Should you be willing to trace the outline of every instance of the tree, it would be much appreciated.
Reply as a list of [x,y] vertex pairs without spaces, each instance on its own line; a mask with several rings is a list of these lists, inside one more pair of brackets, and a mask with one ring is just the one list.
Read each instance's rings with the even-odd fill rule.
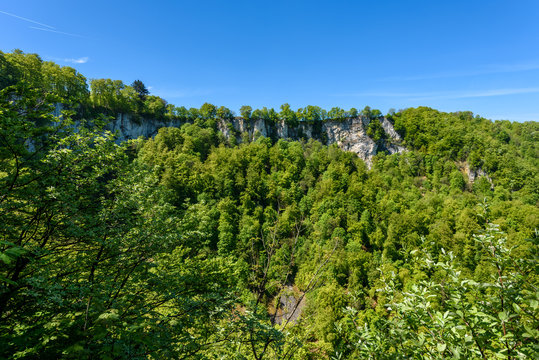
[[163,99],[157,96],[150,95],[146,97],[146,99],[144,102],[144,111],[145,115],[158,120],[164,119],[166,112],[167,106],[167,102]]
[[333,120],[341,121],[345,119],[346,115],[344,110],[338,107],[333,107],[328,113],[328,117]]
[[104,79],[92,79],[90,83],[91,92],[90,93],[90,99],[94,107],[99,107],[117,112],[122,110],[122,91],[125,87],[122,81],[118,80]]
[[216,119],[215,118],[217,114],[217,108],[215,105],[208,103],[204,103],[201,107],[199,111],[200,116],[203,120],[214,119]]
[[287,102],[280,107],[281,111],[279,114],[279,118],[287,124],[288,126],[295,127],[298,125],[296,114],[293,110],[291,110],[290,106]]
[[[387,318],[379,318],[371,322],[365,321],[352,332],[352,338],[347,340],[354,344],[354,355],[369,358],[387,359],[396,357],[411,358],[420,357],[429,359],[458,358],[502,358],[506,359],[535,358],[539,355],[536,344],[539,337],[539,321],[536,316],[539,302],[536,288],[537,275],[532,269],[536,267],[535,260],[529,256],[522,258],[512,256],[513,248],[508,247],[506,237],[496,225],[488,224],[484,233],[474,237],[482,252],[482,262],[489,275],[478,282],[468,278],[457,267],[457,260],[452,253],[443,254],[443,258],[437,261],[429,253],[422,250],[415,251],[424,272],[437,272],[444,277],[442,281],[436,281],[431,278],[414,285],[407,291],[398,291],[398,279],[386,273],[384,293],[390,298],[386,307],[389,314]],[[357,327],[354,317],[358,313],[352,308],[348,308],[349,318],[342,322],[340,329],[345,329],[345,324],[351,320]],[[537,245],[537,233],[532,241]]]
[[90,130],[81,125],[75,132],[67,113],[61,119],[51,114],[52,97],[43,99],[39,89],[5,89],[0,92],[0,220],[2,224],[0,250],[0,356],[20,359],[41,358],[144,358],[149,356],[161,358],[196,357],[210,341],[222,341],[214,322],[230,317],[233,302],[228,264],[223,260],[193,256],[178,228],[180,221],[168,200],[171,196],[170,191],[161,186],[155,173],[139,162],[130,162],[124,146],[117,146],[112,135],[97,127]]
[[0,90],[8,86],[16,84],[19,76],[13,64],[9,61],[4,53],[0,51]]
[[[377,118],[373,118],[369,123],[366,131],[367,135],[371,137],[374,141],[380,141],[378,140],[383,139],[387,138],[387,134],[385,132],[379,119]],[[374,110],[371,114],[371,115],[374,114]]]
[[217,109],[216,114],[218,118],[228,121],[230,121],[234,119],[234,113],[229,109],[223,106],[222,106]]
[[271,124],[275,124],[278,120],[278,113],[272,108],[263,107],[262,109],[256,109],[252,114],[252,118],[265,120]]
[[149,91],[141,80],[135,80],[131,85],[131,86],[135,91],[138,95],[139,99],[143,101],[145,100],[147,95],[149,95]]
[[242,117],[246,120],[250,120],[252,111],[252,107],[245,105],[243,105],[240,109],[240,113]]
[[85,76],[83,76],[74,69],[70,67],[62,67],[52,62],[44,62],[41,67],[41,71],[43,79],[44,87],[48,92],[55,94],[61,97],[64,104],[70,103],[75,104],[82,102],[86,99],[89,94]]
[[298,109],[298,112],[302,113],[301,114],[301,118],[306,121],[311,122],[317,122],[321,120],[325,120],[327,117],[327,112],[323,109],[317,106],[316,106],[309,105],[302,109]]
[[360,115],[369,119],[371,119],[372,110],[371,109],[369,106],[365,106],[365,107],[360,113]]

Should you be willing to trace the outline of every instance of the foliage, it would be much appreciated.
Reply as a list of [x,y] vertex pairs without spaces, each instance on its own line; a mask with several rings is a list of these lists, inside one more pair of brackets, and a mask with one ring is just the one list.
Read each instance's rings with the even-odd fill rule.
[[[71,69],[44,62],[36,55],[17,52],[0,55],[0,358],[207,358],[254,359],[421,358],[537,358],[537,229],[539,225],[537,123],[492,122],[468,113],[444,113],[421,107],[387,114],[409,150],[395,155],[378,154],[369,167],[355,155],[310,139],[297,142],[258,137],[238,145],[227,141],[217,129],[236,120],[231,110],[206,103],[199,108],[177,107],[142,91],[142,87],[108,79],[93,79],[89,92],[85,78]],[[264,119],[273,130],[279,122],[299,128],[304,121],[320,132],[324,121],[345,121],[360,116],[373,140],[385,137],[380,111],[366,107],[362,111],[308,106],[295,111],[285,103],[278,112],[271,108],[253,109],[245,105],[240,112],[245,121]],[[150,118],[180,121],[181,127],[161,128],[155,138],[119,145],[103,128],[102,116],[124,111]],[[290,307],[302,315],[292,318]]]
[[[157,179],[146,167],[136,162],[130,163],[123,147],[116,145],[110,135],[97,128],[91,130],[81,127],[74,132],[66,113],[61,121],[53,116],[36,91],[6,88],[1,93],[1,200],[0,221],[3,225],[0,252],[0,279],[1,355],[16,358],[54,357],[83,358],[97,357],[104,358],[124,357],[129,358],[184,356],[198,353],[216,330],[208,319],[219,320],[230,306],[231,288],[226,261],[193,254],[182,234],[175,229],[179,222],[174,209],[167,201],[170,193],[156,183]],[[25,90],[25,96],[15,103],[8,99]]]
[[143,82],[139,80],[135,80],[131,85],[131,86],[138,95],[141,100],[145,100],[145,98],[148,94],[149,96],[149,91],[146,87]]
[[[438,273],[443,277],[438,280],[433,277],[411,285],[406,289],[399,290],[399,280],[387,273],[386,288],[379,289],[388,297],[387,310],[390,315],[369,323],[359,318],[357,309],[350,307],[346,310],[348,317],[336,325],[341,334],[345,329],[351,329],[340,354],[346,354],[364,358],[390,359],[397,358],[425,358],[429,359],[456,358],[501,358],[505,359],[536,358],[539,354],[537,343],[539,322],[536,316],[539,302],[537,290],[536,258],[515,258],[513,251],[517,247],[509,248],[505,236],[496,225],[488,224],[485,233],[474,237],[482,253],[482,266],[491,268],[490,275],[480,281],[476,281],[464,275],[458,268],[458,262],[453,254],[442,252],[440,261],[433,259],[432,254],[419,249],[413,250],[416,256],[413,261],[418,263],[422,272]],[[537,245],[537,233],[532,241]]]

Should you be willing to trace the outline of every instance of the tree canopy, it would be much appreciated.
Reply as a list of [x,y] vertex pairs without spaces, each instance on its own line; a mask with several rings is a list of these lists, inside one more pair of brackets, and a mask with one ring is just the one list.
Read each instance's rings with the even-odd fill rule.
[[[17,52],[0,56],[0,357],[20,359],[50,358],[105,359],[320,359],[479,358],[534,359],[538,357],[538,284],[537,263],[539,216],[537,123],[493,122],[467,112],[446,113],[424,107],[406,109],[385,115],[403,139],[408,151],[392,155],[378,153],[370,168],[354,154],[312,139],[292,141],[262,137],[235,144],[218,131],[217,119],[236,120],[231,110],[206,103],[199,108],[177,107],[156,96],[141,93],[141,87],[107,79],[87,80],[73,69],[42,61],[37,55]],[[294,111],[285,103],[279,109],[241,107],[242,118],[288,123],[333,121],[362,116],[373,139],[385,136],[379,110],[306,107]],[[105,119],[118,110],[146,116],[187,119],[180,127],[163,127],[154,137],[117,144],[112,134],[104,130]]]

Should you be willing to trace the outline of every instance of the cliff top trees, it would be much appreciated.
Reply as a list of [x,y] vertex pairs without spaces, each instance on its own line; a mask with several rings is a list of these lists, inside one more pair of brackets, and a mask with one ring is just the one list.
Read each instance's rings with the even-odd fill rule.
[[26,54],[19,50],[17,50],[12,53],[5,54],[0,51],[0,89],[23,82],[27,83],[31,87],[36,89],[39,88],[44,93],[59,96],[64,104],[70,103],[74,104],[85,101],[88,95],[88,89],[85,77],[74,69],[70,67],[62,67],[50,61],[43,61],[37,54]]
[[240,113],[243,118],[247,120],[249,120],[251,117],[252,112],[252,108],[251,106],[243,105],[240,109]]
[[291,127],[297,126],[298,123],[296,113],[291,109],[289,104],[287,103],[286,103],[280,106],[281,111],[279,114],[279,118],[283,121],[289,126],[293,126]]
[[138,95],[140,99],[144,101],[146,96],[149,95],[149,91],[146,87],[143,82],[139,80],[135,80],[131,85],[131,86],[135,91]]
[[114,111],[118,111],[122,109],[125,98],[121,92],[126,88],[123,82],[119,80],[103,79],[92,79],[90,83],[91,92],[90,97],[91,101],[94,106],[110,109]]

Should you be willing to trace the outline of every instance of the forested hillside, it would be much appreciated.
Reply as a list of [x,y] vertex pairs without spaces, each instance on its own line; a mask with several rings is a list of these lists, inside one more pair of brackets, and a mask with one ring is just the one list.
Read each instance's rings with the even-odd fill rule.
[[[446,113],[424,107],[404,109],[385,115],[400,135],[406,152],[390,155],[382,152],[374,157],[370,168],[356,155],[308,138],[295,142],[263,136],[237,144],[218,131],[217,122],[235,117],[229,109],[205,103],[200,109],[177,107],[150,93],[139,80],[129,86],[110,78],[90,81],[73,69],[42,61],[36,54],[0,53],[0,358],[29,359],[400,359],[494,359],[535,359],[539,357],[538,231],[539,227],[539,124],[493,121],[465,112]],[[241,118],[259,118],[291,125],[364,116],[374,120],[383,117],[379,110],[324,110],[314,105],[295,110],[285,103],[280,110],[241,108]],[[121,112],[144,118],[186,120],[182,128],[165,127],[153,138],[115,144],[114,135],[102,129],[110,117]],[[367,132],[376,142],[388,136],[378,121],[371,121]],[[54,116],[55,104],[64,104],[61,116]]]

